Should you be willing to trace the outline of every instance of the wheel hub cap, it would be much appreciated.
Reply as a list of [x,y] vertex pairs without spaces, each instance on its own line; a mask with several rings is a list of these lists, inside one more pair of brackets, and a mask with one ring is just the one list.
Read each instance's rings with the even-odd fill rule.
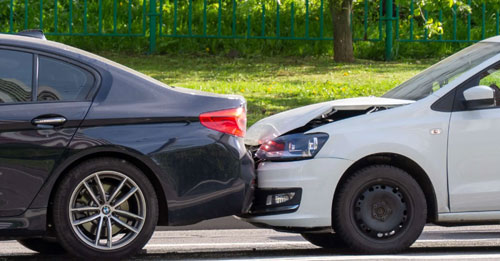
[[392,215],[392,210],[385,201],[380,201],[382,202],[378,202],[372,205],[372,217],[376,219],[383,222]]
[[101,210],[102,214],[107,215],[111,214],[111,208],[108,206],[103,206]]
[[360,192],[353,208],[354,215],[358,228],[366,235],[375,239],[385,238],[393,236],[405,226],[407,219],[407,205],[404,197],[399,188],[386,185],[377,185],[369,185],[365,190]]

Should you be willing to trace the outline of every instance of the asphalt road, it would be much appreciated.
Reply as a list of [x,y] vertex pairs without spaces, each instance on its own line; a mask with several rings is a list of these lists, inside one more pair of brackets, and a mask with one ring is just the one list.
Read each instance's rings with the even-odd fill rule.
[[230,217],[225,217],[203,221],[193,225],[183,226],[176,226],[158,227],[157,230],[161,231],[184,230],[204,230],[227,229],[251,229],[256,227],[246,222],[240,220],[232,216],[228,216]]
[[[134,260],[285,260],[289,261],[308,260],[318,261],[327,260],[474,260],[500,260],[500,226],[477,226],[450,228],[427,226],[421,237],[409,250],[397,255],[381,255],[377,256],[359,255],[346,249],[327,250],[318,248],[303,240],[300,235],[285,233],[281,233],[266,229],[231,229],[209,230],[168,231],[157,231],[142,253],[131,259]],[[0,260],[68,260],[68,257],[44,256],[35,253],[23,247],[14,241],[0,242]]]

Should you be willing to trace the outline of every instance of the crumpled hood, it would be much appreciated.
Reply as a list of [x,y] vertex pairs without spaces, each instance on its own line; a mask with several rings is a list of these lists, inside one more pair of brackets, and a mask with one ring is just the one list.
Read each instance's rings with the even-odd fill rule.
[[263,119],[254,124],[248,129],[245,140],[245,144],[253,146],[261,144],[264,142],[272,139],[297,128],[304,126],[312,120],[334,110],[364,110],[373,107],[393,107],[412,103],[415,101],[373,97],[360,97],[358,98],[353,98],[337,100],[314,104],[297,108],[279,113]]

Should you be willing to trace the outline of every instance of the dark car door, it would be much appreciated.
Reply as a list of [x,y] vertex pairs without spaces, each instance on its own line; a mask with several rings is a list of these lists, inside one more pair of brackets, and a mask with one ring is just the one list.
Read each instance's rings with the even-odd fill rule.
[[89,95],[96,84],[96,77],[86,69],[69,62],[30,52],[0,48],[0,216],[15,216],[21,214],[26,210],[37,193],[58,162],[60,158],[87,112],[91,104]]

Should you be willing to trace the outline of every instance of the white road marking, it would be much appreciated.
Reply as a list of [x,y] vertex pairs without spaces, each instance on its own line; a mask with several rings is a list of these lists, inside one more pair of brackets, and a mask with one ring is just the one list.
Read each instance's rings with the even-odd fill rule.
[[459,242],[464,243],[468,242],[493,241],[500,239],[498,238],[484,238],[480,239],[425,239],[417,240],[416,243],[431,243],[450,242]]
[[305,242],[297,241],[281,241],[279,242],[264,242],[232,243],[196,243],[164,244],[147,244],[145,248],[152,248],[175,247],[210,247],[221,248],[234,246],[237,247],[246,246],[244,247],[259,246],[269,246],[292,245],[311,245],[311,243],[304,241]]
[[[422,256],[400,255],[374,255],[358,256],[360,255],[352,256],[330,256],[312,257],[308,256],[292,257],[284,257],[266,258],[252,257],[251,260],[254,261],[270,261],[274,260],[287,261],[301,261],[306,260],[310,261],[349,260],[471,260],[472,258],[475,260],[497,260],[500,258],[500,254],[466,254],[462,255],[440,255],[434,256],[428,255]],[[220,259],[218,260],[231,261],[240,261],[244,259]]]
[[[263,246],[275,246],[298,245],[313,245],[306,241],[275,241],[273,242],[247,242],[225,243],[151,243],[146,245],[146,248],[166,248],[173,247],[186,248],[191,247],[195,248],[204,247],[216,248],[237,247],[242,247]],[[431,243],[454,242],[458,243],[477,242],[488,242],[497,239],[491,238],[483,238],[481,239],[421,239],[416,241],[416,243]]]
[[[308,260],[313,261],[362,260],[404,260],[440,260],[500,260],[500,226],[476,226],[456,228],[446,228],[434,226],[427,226],[421,239],[416,242],[410,251],[397,255],[359,255],[341,250],[330,253],[322,250],[306,241],[298,234],[282,233],[267,229],[215,230],[165,231],[156,231],[151,241],[146,246],[147,253],[137,257],[148,259],[153,258],[155,254],[162,259],[217,260],[241,261],[245,260],[260,261],[297,261]],[[2,241],[0,245],[0,259],[11,256],[30,256],[34,253],[14,241]],[[266,250],[276,254],[267,255]],[[245,254],[240,257],[240,252]],[[311,253],[310,257],[307,253]]]

